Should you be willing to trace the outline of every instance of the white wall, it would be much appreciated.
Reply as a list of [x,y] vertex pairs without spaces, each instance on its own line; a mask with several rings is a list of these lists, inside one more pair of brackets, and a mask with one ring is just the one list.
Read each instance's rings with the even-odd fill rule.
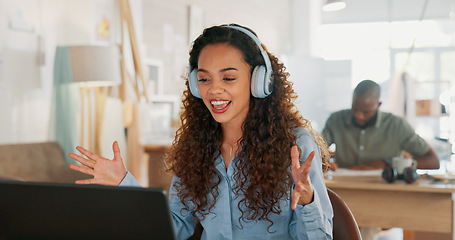
[[[87,0],[68,1],[50,0],[22,0],[16,1],[0,0],[0,110],[1,114],[0,123],[0,143],[49,141],[48,133],[51,101],[53,86],[53,68],[56,45],[114,44],[115,36],[111,42],[101,42],[96,39],[94,23],[96,22],[94,11],[107,5],[113,7],[109,10],[113,15],[118,11],[114,1],[106,0],[91,1]],[[116,35],[116,28],[111,28],[112,34]]]
[[321,12],[322,2],[318,0],[293,0],[291,9],[291,27],[292,51],[288,52],[285,57],[285,63],[290,74],[290,79],[294,84],[294,89],[298,96],[296,104],[303,117],[309,120],[316,131],[322,131],[326,120],[331,112],[349,107],[351,96],[350,86],[351,76],[351,61],[326,61],[319,57],[316,51],[318,42],[317,29],[321,22]]
[[183,88],[183,80],[181,77],[188,63],[188,53],[190,44],[189,35],[189,7],[193,6],[200,9],[203,23],[201,27],[230,23],[237,23],[248,27],[254,30],[261,40],[274,55],[279,55],[289,50],[290,39],[290,1],[286,0],[277,1],[271,0],[251,0],[247,1],[239,0],[226,1],[218,0],[213,1],[195,0],[190,1],[184,0],[148,0],[143,2],[143,13],[144,42],[146,49],[146,57],[149,58],[162,61],[165,85],[163,91],[166,94],[175,94],[180,95]]
[[[119,43],[119,21],[117,1],[109,0],[0,0],[0,144],[22,142],[47,141],[53,81],[53,62],[56,45],[114,44]],[[175,83],[182,85],[183,81],[177,78],[184,72],[188,59],[188,6],[191,4],[203,9],[204,26],[234,22],[253,28],[269,50],[278,55],[290,51],[290,0],[253,0],[247,1],[235,0],[229,1],[215,0],[211,1],[195,0],[188,1],[182,0],[130,0],[137,39],[144,59],[154,58],[163,62],[165,85],[163,94],[181,94],[181,88],[175,88]],[[111,37],[109,41],[100,41],[96,35],[96,23],[101,12],[106,12],[114,17],[110,23]],[[172,50],[163,48],[163,39],[174,41]],[[36,60],[39,56],[44,56],[40,62]],[[10,27],[12,20],[15,27]],[[166,35],[162,29],[167,29]],[[25,31],[15,28],[24,28]]]
[[42,42],[39,45],[39,39],[42,39],[42,32],[46,30],[39,23],[45,20],[41,17],[46,15],[46,9],[42,9],[37,1],[8,1],[2,0],[0,4],[0,108],[1,115],[0,122],[0,142],[35,141],[40,141],[46,139],[47,124],[49,117],[49,109],[48,104],[50,97],[50,92],[49,71],[45,71],[43,62],[37,62],[36,60],[39,54],[44,54],[46,49]]

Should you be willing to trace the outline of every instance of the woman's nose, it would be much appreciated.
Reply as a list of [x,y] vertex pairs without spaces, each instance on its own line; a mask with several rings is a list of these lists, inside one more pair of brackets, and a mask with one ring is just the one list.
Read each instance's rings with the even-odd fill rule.
[[222,81],[218,80],[213,80],[211,85],[209,89],[210,93],[220,93],[224,91],[224,87]]

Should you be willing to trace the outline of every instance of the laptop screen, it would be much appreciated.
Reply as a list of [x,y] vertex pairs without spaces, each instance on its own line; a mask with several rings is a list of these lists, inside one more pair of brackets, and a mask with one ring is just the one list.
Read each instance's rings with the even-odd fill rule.
[[146,239],[175,240],[166,192],[161,189],[105,186],[97,185],[84,185],[53,183],[41,183],[0,181],[0,239],[133,239]]

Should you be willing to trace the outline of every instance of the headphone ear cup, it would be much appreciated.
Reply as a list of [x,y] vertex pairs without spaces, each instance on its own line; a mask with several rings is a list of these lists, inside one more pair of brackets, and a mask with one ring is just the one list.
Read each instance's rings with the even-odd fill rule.
[[386,180],[386,181],[390,183],[394,182],[397,178],[398,175],[397,172],[396,168],[392,167],[385,167],[382,173],[382,178]]
[[190,91],[194,97],[201,98],[200,92],[199,89],[197,73],[196,69],[194,69],[189,73],[188,80]]
[[403,176],[404,180],[408,183],[412,183],[416,181],[419,177],[419,176],[414,168],[410,167],[404,169]]
[[270,95],[272,93],[273,89],[273,82],[274,80],[273,71],[268,71],[270,72],[266,72],[264,80],[264,92],[266,96]]
[[265,98],[266,96],[264,93],[264,83],[265,75],[266,71],[264,66],[256,66],[253,70],[251,78],[251,92],[254,97],[259,98]]

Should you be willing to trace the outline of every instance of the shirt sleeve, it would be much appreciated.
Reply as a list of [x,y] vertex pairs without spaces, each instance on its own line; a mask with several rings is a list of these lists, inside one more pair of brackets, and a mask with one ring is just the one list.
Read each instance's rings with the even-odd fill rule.
[[[174,176],[170,190],[169,195],[169,203],[170,209],[172,216],[172,220],[174,227],[174,231],[177,239],[187,239],[193,235],[196,224],[196,221],[191,212],[184,210],[184,207],[176,193],[175,187],[174,186],[176,181],[178,181],[178,178]],[[190,206],[191,208],[191,203]]]
[[332,130],[331,123],[332,116],[330,116],[328,120],[326,122],[325,126],[323,130],[322,135],[328,146],[329,146],[334,142],[332,134]]
[[294,239],[332,239],[332,227],[333,212],[324,179],[322,169],[321,152],[314,139],[313,135],[307,131],[304,130],[300,131],[297,143],[303,152],[300,161],[303,162],[313,150],[315,151],[315,155],[313,159],[309,174],[314,190],[314,195],[313,202],[303,206],[299,204],[294,212],[290,227],[290,232]]
[[136,180],[133,175],[129,172],[128,171],[126,175],[120,184],[119,185],[119,186],[128,187],[142,187]]
[[402,136],[403,138],[400,145],[402,149],[403,149],[407,151],[412,154],[411,155],[415,157],[419,157],[423,156],[428,153],[429,149],[430,151],[430,146],[424,139],[420,137],[410,125],[410,124],[403,119],[400,118],[399,124],[396,131],[400,133],[396,135],[398,136]]

